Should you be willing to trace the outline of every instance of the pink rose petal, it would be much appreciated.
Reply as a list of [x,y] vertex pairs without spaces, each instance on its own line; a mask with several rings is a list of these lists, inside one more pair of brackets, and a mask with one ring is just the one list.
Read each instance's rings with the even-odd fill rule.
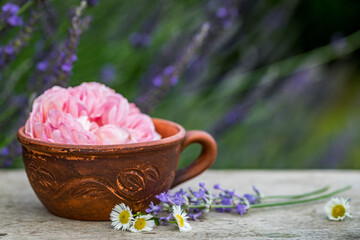
[[120,94],[100,83],[90,82],[92,83],[84,83],[74,88],[70,87],[66,89],[56,86],[46,91],[34,101],[33,106],[25,125],[25,133],[31,137],[50,142],[70,144],[120,144],[151,141],[160,139],[161,137],[155,130],[153,123],[150,117],[141,113],[134,103],[130,103]]

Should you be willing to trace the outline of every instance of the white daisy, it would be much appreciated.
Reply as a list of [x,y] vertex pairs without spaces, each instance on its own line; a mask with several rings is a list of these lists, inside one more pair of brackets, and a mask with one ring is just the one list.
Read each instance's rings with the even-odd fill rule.
[[172,213],[175,219],[180,231],[182,232],[182,231],[186,232],[191,230],[192,229],[190,225],[187,220],[188,218],[185,211],[184,212],[180,205],[176,205],[172,207],[173,212]]
[[123,203],[120,204],[116,205],[115,206],[110,215],[110,220],[112,221],[111,225],[117,230],[127,230],[130,228],[132,220],[134,220],[131,209]]
[[346,217],[352,217],[350,211],[350,205],[348,201],[348,199],[342,198],[331,198],[333,199],[329,200],[325,206],[325,210],[328,216],[329,220],[339,221],[344,219]]
[[136,217],[131,227],[130,226],[130,231],[133,232],[150,231],[152,231],[155,224],[154,220],[149,220],[153,217],[149,214],[147,215],[145,215]]

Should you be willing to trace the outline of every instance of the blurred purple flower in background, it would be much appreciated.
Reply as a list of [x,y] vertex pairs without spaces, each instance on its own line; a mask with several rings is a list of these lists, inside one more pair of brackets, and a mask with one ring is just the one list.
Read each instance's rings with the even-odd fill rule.
[[131,44],[135,47],[146,47],[150,45],[152,41],[152,38],[150,34],[144,33],[134,32],[130,35],[129,39]]
[[42,62],[38,62],[36,65],[37,70],[42,71],[40,72],[44,72],[48,67],[48,62],[46,61],[40,61]]
[[152,14],[143,21],[141,25],[139,30],[132,32],[129,37],[129,41],[131,45],[135,48],[139,48],[146,47],[150,46],[152,42],[152,34],[156,28],[160,19],[162,10],[159,6]]
[[[0,107],[1,115],[0,128],[6,130],[0,136],[1,148],[8,147],[10,154],[0,162],[10,166],[16,155],[17,149],[9,137],[14,137],[17,129],[26,121],[29,105],[35,96],[54,85],[74,85],[84,81],[100,81],[133,98],[143,112],[148,113],[154,112],[156,116],[177,121],[188,128],[202,127],[212,133],[219,144],[219,160],[215,164],[215,168],[256,167],[334,167],[353,166],[357,136],[348,134],[355,125],[346,123],[358,116],[346,109],[355,109],[355,83],[350,78],[356,78],[357,54],[360,48],[358,28],[356,24],[341,25],[342,18],[334,15],[334,24],[328,23],[326,17],[331,11],[313,10],[315,4],[299,1],[219,0],[145,3],[137,6],[130,2],[83,0],[80,7],[68,10],[71,3],[61,1],[28,0],[4,2],[0,8],[0,33],[1,37],[0,56]],[[78,49],[80,38],[93,20],[91,15],[84,16],[85,5],[96,8],[89,9],[96,21],[91,32],[85,34],[83,44]],[[325,135],[331,132],[312,132],[319,137],[307,136],[309,128],[318,130],[320,126],[340,133],[329,141]],[[207,190],[203,189],[191,195],[197,205],[209,199]],[[336,121],[338,125],[318,123],[317,119],[331,119],[339,116],[347,119]],[[167,193],[174,203],[184,204],[184,195]],[[223,189],[221,198],[241,198],[232,191]],[[332,106],[344,106],[344,114],[330,114]],[[241,197],[251,203],[258,200],[257,194],[246,194]],[[313,20],[317,11],[322,14],[316,16],[324,20],[315,22],[300,12],[311,13]],[[269,139],[263,136],[278,138],[277,145],[267,143]],[[313,160],[306,161],[302,151],[312,154]],[[338,11],[340,15],[351,18],[351,11]],[[281,121],[292,123],[287,126],[279,124],[279,134],[274,130]],[[288,162],[287,157],[297,155],[299,160]],[[304,35],[305,29],[317,29],[314,33]],[[290,128],[294,120],[294,134],[287,136]],[[325,145],[315,151],[312,144]],[[321,109],[330,109],[322,113],[324,118],[318,117]],[[341,4],[341,8],[346,8],[355,4]],[[303,150],[296,147],[301,141],[304,145]],[[115,39],[114,30],[122,33]],[[194,32],[205,22],[198,34]],[[327,27],[317,27],[323,22]],[[199,208],[190,213],[198,214]],[[303,160],[303,165],[294,162]],[[271,159],[278,159],[275,165]],[[310,113],[301,115],[303,110]],[[76,64],[79,55],[81,62]],[[337,64],[342,65],[335,71]],[[115,66],[109,62],[120,64]],[[314,26],[309,25],[313,21]]]
[[111,84],[116,78],[116,69],[114,65],[112,64],[107,64],[101,69],[101,73],[100,78],[103,83],[107,84]]
[[59,53],[57,61],[57,69],[54,70],[55,77],[54,79],[56,83],[62,86],[66,86],[72,73],[73,64],[77,59],[76,55],[78,46],[80,39],[80,34],[82,33],[81,24],[81,18],[84,10],[88,3],[84,0],[80,2],[80,6],[75,9],[75,12],[71,20],[71,24],[68,30],[68,36],[64,44]]
[[9,148],[7,147],[3,147],[0,151],[0,156],[5,157],[9,155],[10,153]]
[[225,0],[221,1],[211,0],[207,2],[207,10],[209,11],[211,15],[213,15],[214,20],[213,24],[216,25],[225,30],[231,28],[235,22],[240,22],[238,11],[239,11],[240,0]]
[[223,1],[224,6],[223,4],[218,10],[217,9],[216,16],[221,20],[223,28],[226,29],[230,28],[235,19],[238,15],[237,9],[234,5],[230,4],[230,1]]
[[[25,25],[15,37],[8,45],[2,47],[0,53],[0,71],[4,69],[10,62],[14,60],[16,56],[22,49],[22,48],[26,46],[30,39],[32,35],[34,27],[37,22],[38,21],[40,12],[42,8],[42,4],[38,4],[35,9],[31,11],[30,15],[25,24]],[[16,5],[16,7],[12,5],[8,6],[9,5],[5,5],[5,10],[9,10],[7,11],[12,12],[18,11],[18,7]]]
[[87,0],[87,2],[88,6],[92,7],[97,5],[99,1],[100,0]]
[[7,25],[13,27],[22,26],[23,24],[23,22],[22,17],[18,16],[17,15],[17,14],[19,10],[20,9],[18,5],[10,3],[6,3],[6,4],[2,6],[2,11],[0,14],[0,18],[3,25],[5,26]]
[[161,75],[159,75],[152,81],[153,87],[149,89],[142,95],[135,100],[135,102],[140,108],[144,113],[150,113],[154,107],[166,94],[170,90],[172,86],[178,83],[178,79],[180,75],[185,69],[194,57],[195,53],[203,44],[209,32],[210,26],[209,22],[205,22],[202,26],[199,32],[195,36],[185,50],[181,57],[177,60],[175,64],[167,66],[163,71]]

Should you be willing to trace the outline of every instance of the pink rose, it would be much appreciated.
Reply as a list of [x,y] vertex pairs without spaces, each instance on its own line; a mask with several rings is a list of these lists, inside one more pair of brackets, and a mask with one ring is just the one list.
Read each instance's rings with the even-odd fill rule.
[[100,142],[99,144],[108,145],[106,144],[126,143],[132,143],[131,138],[129,132],[126,128],[122,128],[114,125],[104,125],[99,128],[96,132],[97,137],[99,138]]
[[70,94],[75,98],[77,99],[76,103],[77,102],[84,104],[87,108],[89,118],[90,117],[98,106],[104,103],[107,96],[114,95],[122,95],[116,93],[113,89],[109,88],[102,84],[94,82],[89,82],[91,83],[83,83],[80,85],[76,87],[67,89]]
[[155,130],[153,123],[150,117],[141,113],[134,103],[130,103],[120,94],[102,84],[91,82],[93,83],[85,83],[73,88],[70,87],[66,89],[56,86],[46,91],[34,101],[31,112],[25,126],[25,132],[28,136],[50,142],[72,144],[119,144],[151,141],[160,139],[161,137]]
[[139,113],[140,114],[136,114],[130,115],[128,116],[124,125],[128,130],[129,131],[131,136],[131,140],[134,142],[144,142],[156,140],[161,139],[161,137],[155,130],[155,128],[150,117],[149,116],[145,114]]

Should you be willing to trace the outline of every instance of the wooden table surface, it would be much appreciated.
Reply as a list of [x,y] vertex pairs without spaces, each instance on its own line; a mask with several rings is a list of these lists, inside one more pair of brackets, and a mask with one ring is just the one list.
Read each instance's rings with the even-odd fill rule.
[[218,182],[227,188],[234,188],[239,193],[251,192],[251,186],[255,185],[266,195],[291,194],[301,193],[313,190],[329,185],[334,189],[351,184],[353,188],[339,196],[350,197],[353,218],[340,222],[328,221],[324,211],[324,205],[327,200],[320,200],[314,203],[261,209],[251,209],[243,216],[232,213],[222,213],[212,212],[207,214],[197,222],[189,221],[193,228],[192,232],[180,233],[175,226],[163,226],[155,227],[154,231],[149,233],[132,233],[112,230],[109,222],[91,222],[63,219],[50,214],[41,204],[30,187],[24,170],[0,170],[0,239],[131,239],[222,239],[356,239],[360,239],[360,171],[315,170],[299,171],[286,170],[282,171],[260,171],[256,170],[228,171],[210,170],[192,180],[187,182],[179,187],[197,187],[198,182],[205,182],[209,187]]

